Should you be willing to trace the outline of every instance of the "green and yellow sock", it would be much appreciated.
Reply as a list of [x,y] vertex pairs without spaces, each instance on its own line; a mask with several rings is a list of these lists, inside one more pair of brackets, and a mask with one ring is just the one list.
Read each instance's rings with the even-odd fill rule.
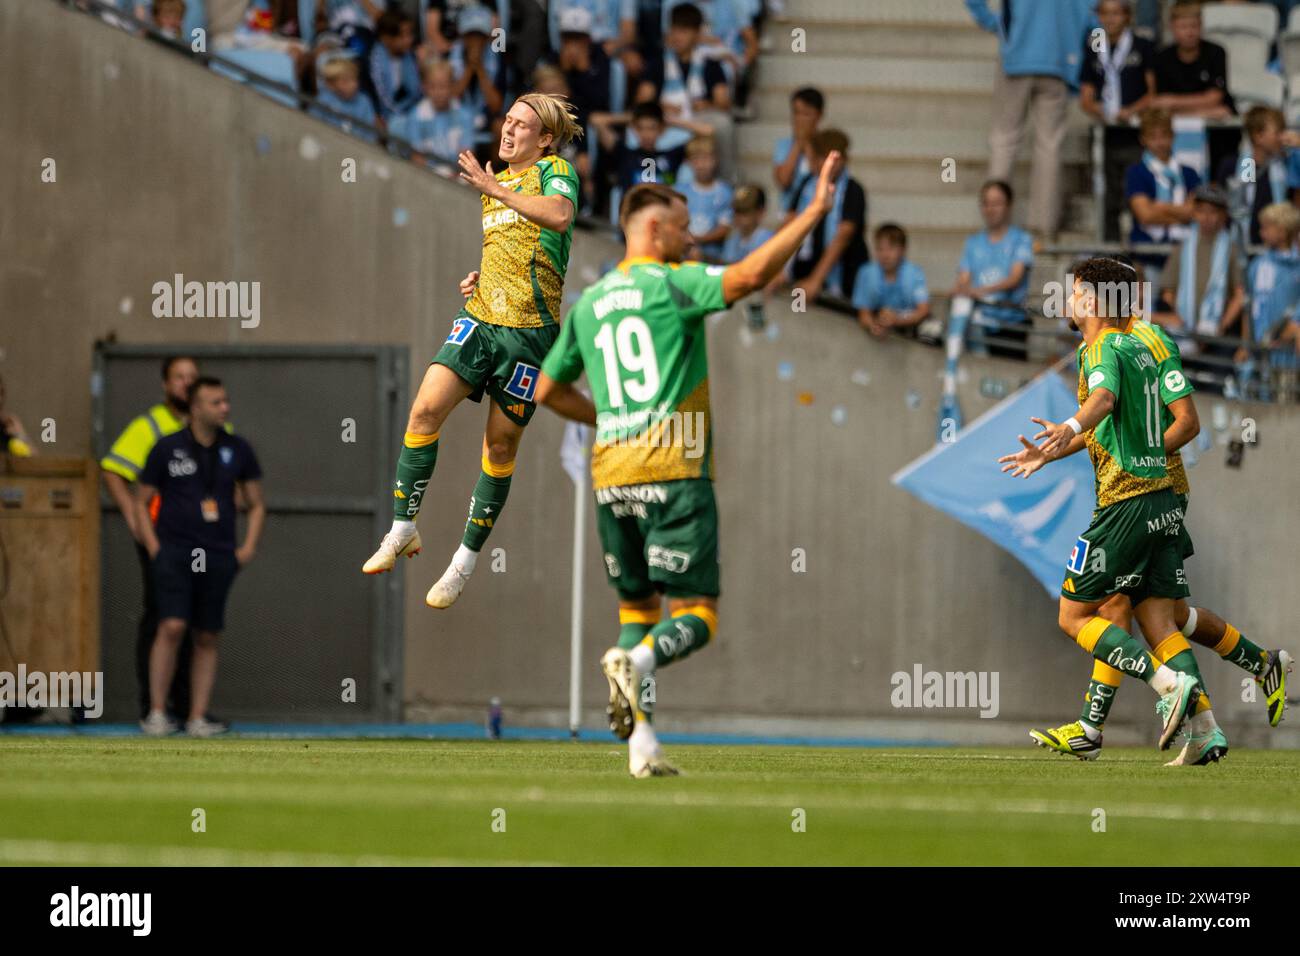
[[1075,641],[1096,659],[1106,663],[1125,674],[1138,677],[1149,685],[1155,677],[1160,665],[1144,645],[1122,629],[1100,617],[1093,617],[1083,626]]
[[654,626],[641,642],[653,649],[657,668],[683,659],[707,644],[716,631],[717,615],[713,608],[703,605],[693,605],[674,612],[672,617]]
[[1117,691],[1123,679],[1123,673],[1101,660],[1094,660],[1093,672],[1085,699],[1080,721],[1101,731],[1111,709]]
[[394,492],[394,518],[400,521],[414,521],[420,510],[423,495],[436,465],[439,433],[428,435],[406,432],[397,465]]
[[493,464],[485,454],[482,458],[482,470],[477,482],[471,499],[469,516],[461,543],[471,551],[479,552],[486,541],[507,500],[515,465],[514,461],[499,465]]
[[617,646],[624,650],[629,650],[641,643],[654,626],[660,621],[660,609],[643,609],[619,608],[620,630]]
[[1198,664],[1190,646],[1181,631],[1175,631],[1157,644],[1152,653],[1156,660],[1176,671],[1182,671],[1195,677],[1201,685],[1201,692],[1192,713],[1198,714],[1211,708],[1209,697],[1205,690]]
[[1247,639],[1232,624],[1226,624],[1225,636],[1212,649],[1224,659],[1249,672],[1258,677],[1263,673],[1271,659],[1269,652]]

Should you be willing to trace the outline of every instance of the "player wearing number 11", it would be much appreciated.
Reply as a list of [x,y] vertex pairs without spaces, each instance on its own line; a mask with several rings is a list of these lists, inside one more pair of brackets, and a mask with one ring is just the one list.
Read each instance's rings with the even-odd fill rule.
[[1083,333],[1084,347],[1080,352],[1082,405],[1073,417],[1061,424],[1046,423],[1038,450],[1049,458],[1060,457],[1082,433],[1095,470],[1097,508],[1088,529],[1077,539],[1062,586],[1058,621],[1062,629],[1097,660],[1148,683],[1161,697],[1156,709],[1163,719],[1159,747],[1166,750],[1189,714],[1209,707],[1197,675],[1164,665],[1126,631],[1098,613],[1114,594],[1128,594],[1144,634],[1161,641],[1182,639],[1175,617],[1175,603],[1190,595],[1182,562],[1191,545],[1183,529],[1184,509],[1172,490],[1167,465],[1158,362],[1141,336],[1122,332],[1131,314],[1132,268],[1112,259],[1096,256],[1073,267],[1074,285],[1068,303],[1073,323]]
[[[720,586],[717,510],[713,491],[712,436],[704,319],[771,281],[832,206],[842,156],[832,152],[823,165],[812,204],[737,264],[725,267],[682,261],[692,241],[685,197],[663,185],[642,183],[626,193],[619,215],[627,240],[626,259],[584,292],[566,318],[556,342],[543,362],[536,398],[565,416],[597,426],[591,462],[598,526],[608,579],[619,595],[620,629],[617,645],[606,652],[601,663],[610,687],[609,717],[615,735],[629,741],[629,769],[634,778],[674,774],[676,770],[664,760],[651,725],[655,669],[684,658],[705,645],[716,632]],[[591,401],[571,385],[585,370],[591,389]],[[663,594],[668,598],[668,619],[660,620]]]

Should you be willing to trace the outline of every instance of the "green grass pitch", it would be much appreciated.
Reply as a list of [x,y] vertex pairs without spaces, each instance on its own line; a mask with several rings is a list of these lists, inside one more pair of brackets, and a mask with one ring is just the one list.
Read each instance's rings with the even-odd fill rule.
[[[678,745],[666,748],[687,774],[681,778],[634,781],[626,777],[624,748],[603,743],[383,740],[223,740],[0,737],[0,863],[77,865],[550,864],[844,864],[1235,865],[1291,864],[1300,858],[1300,752],[1233,752],[1222,764],[1205,768],[1164,768],[1156,750],[1109,750],[1094,764],[1025,749],[871,749]],[[193,832],[194,810],[202,809],[207,832]],[[1098,809],[1105,813],[1105,832],[1095,832]]]

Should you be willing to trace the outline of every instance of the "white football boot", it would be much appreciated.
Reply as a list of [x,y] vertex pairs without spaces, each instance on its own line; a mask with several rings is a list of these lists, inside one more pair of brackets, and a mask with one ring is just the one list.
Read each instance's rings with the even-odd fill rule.
[[473,570],[463,567],[454,556],[440,579],[431,587],[426,596],[426,606],[437,609],[449,608],[459,598],[470,578]]
[[611,700],[611,705],[631,712],[635,724],[629,738],[629,772],[633,778],[679,775],[679,771],[665,759],[652,726],[640,708],[639,696],[642,678],[626,650],[615,647],[609,649],[602,658],[602,668],[610,684],[612,698],[616,695],[622,699],[617,701]]
[[385,534],[378,549],[363,565],[362,572],[368,574],[376,574],[392,571],[399,556],[413,557],[421,551],[422,545],[420,536],[412,521],[409,536],[391,530]]

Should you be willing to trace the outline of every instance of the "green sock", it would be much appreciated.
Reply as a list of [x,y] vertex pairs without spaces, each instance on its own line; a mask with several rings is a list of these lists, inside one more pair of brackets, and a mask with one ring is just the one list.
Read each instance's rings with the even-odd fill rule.
[[394,517],[399,520],[414,521],[419,512],[424,492],[433,473],[438,452],[438,432],[431,435],[419,435],[407,431],[397,464],[394,491]]
[[621,625],[617,645],[620,649],[629,650],[638,645],[651,630],[652,625],[641,623],[625,623]]
[[1215,649],[1224,659],[1249,672],[1258,678],[1268,666],[1271,656],[1269,652],[1250,641],[1231,624],[1227,624],[1227,628],[1224,638]]
[[1112,624],[1107,624],[1092,651],[1093,657],[1128,675],[1137,677],[1150,684],[1160,665],[1151,654],[1145,645],[1135,639],[1124,630]]
[[1192,675],[1201,681],[1201,675],[1197,661],[1192,651],[1189,648],[1180,652],[1167,660],[1165,665],[1176,671],[1181,671]]
[[[635,611],[628,611],[620,609],[620,630],[617,645],[620,649],[630,650],[640,644],[651,631],[654,625],[650,622],[625,619],[642,616],[643,612]],[[645,714],[646,720],[652,723],[655,698],[655,681],[653,673],[642,677],[639,690],[641,711]],[[653,611],[648,615],[657,618],[659,611]]]
[[711,623],[716,624],[716,614],[710,608],[700,606],[692,608],[656,625],[650,632],[653,639],[653,646],[657,668],[683,659],[704,646],[710,640],[713,630]]
[[484,456],[482,471],[477,482],[471,499],[470,510],[462,541],[464,546],[474,552],[480,551],[487,539],[507,500],[514,468],[514,462],[501,466],[494,465]]
[[1094,661],[1094,668],[1079,720],[1101,730],[1110,712],[1123,674],[1101,661]]

